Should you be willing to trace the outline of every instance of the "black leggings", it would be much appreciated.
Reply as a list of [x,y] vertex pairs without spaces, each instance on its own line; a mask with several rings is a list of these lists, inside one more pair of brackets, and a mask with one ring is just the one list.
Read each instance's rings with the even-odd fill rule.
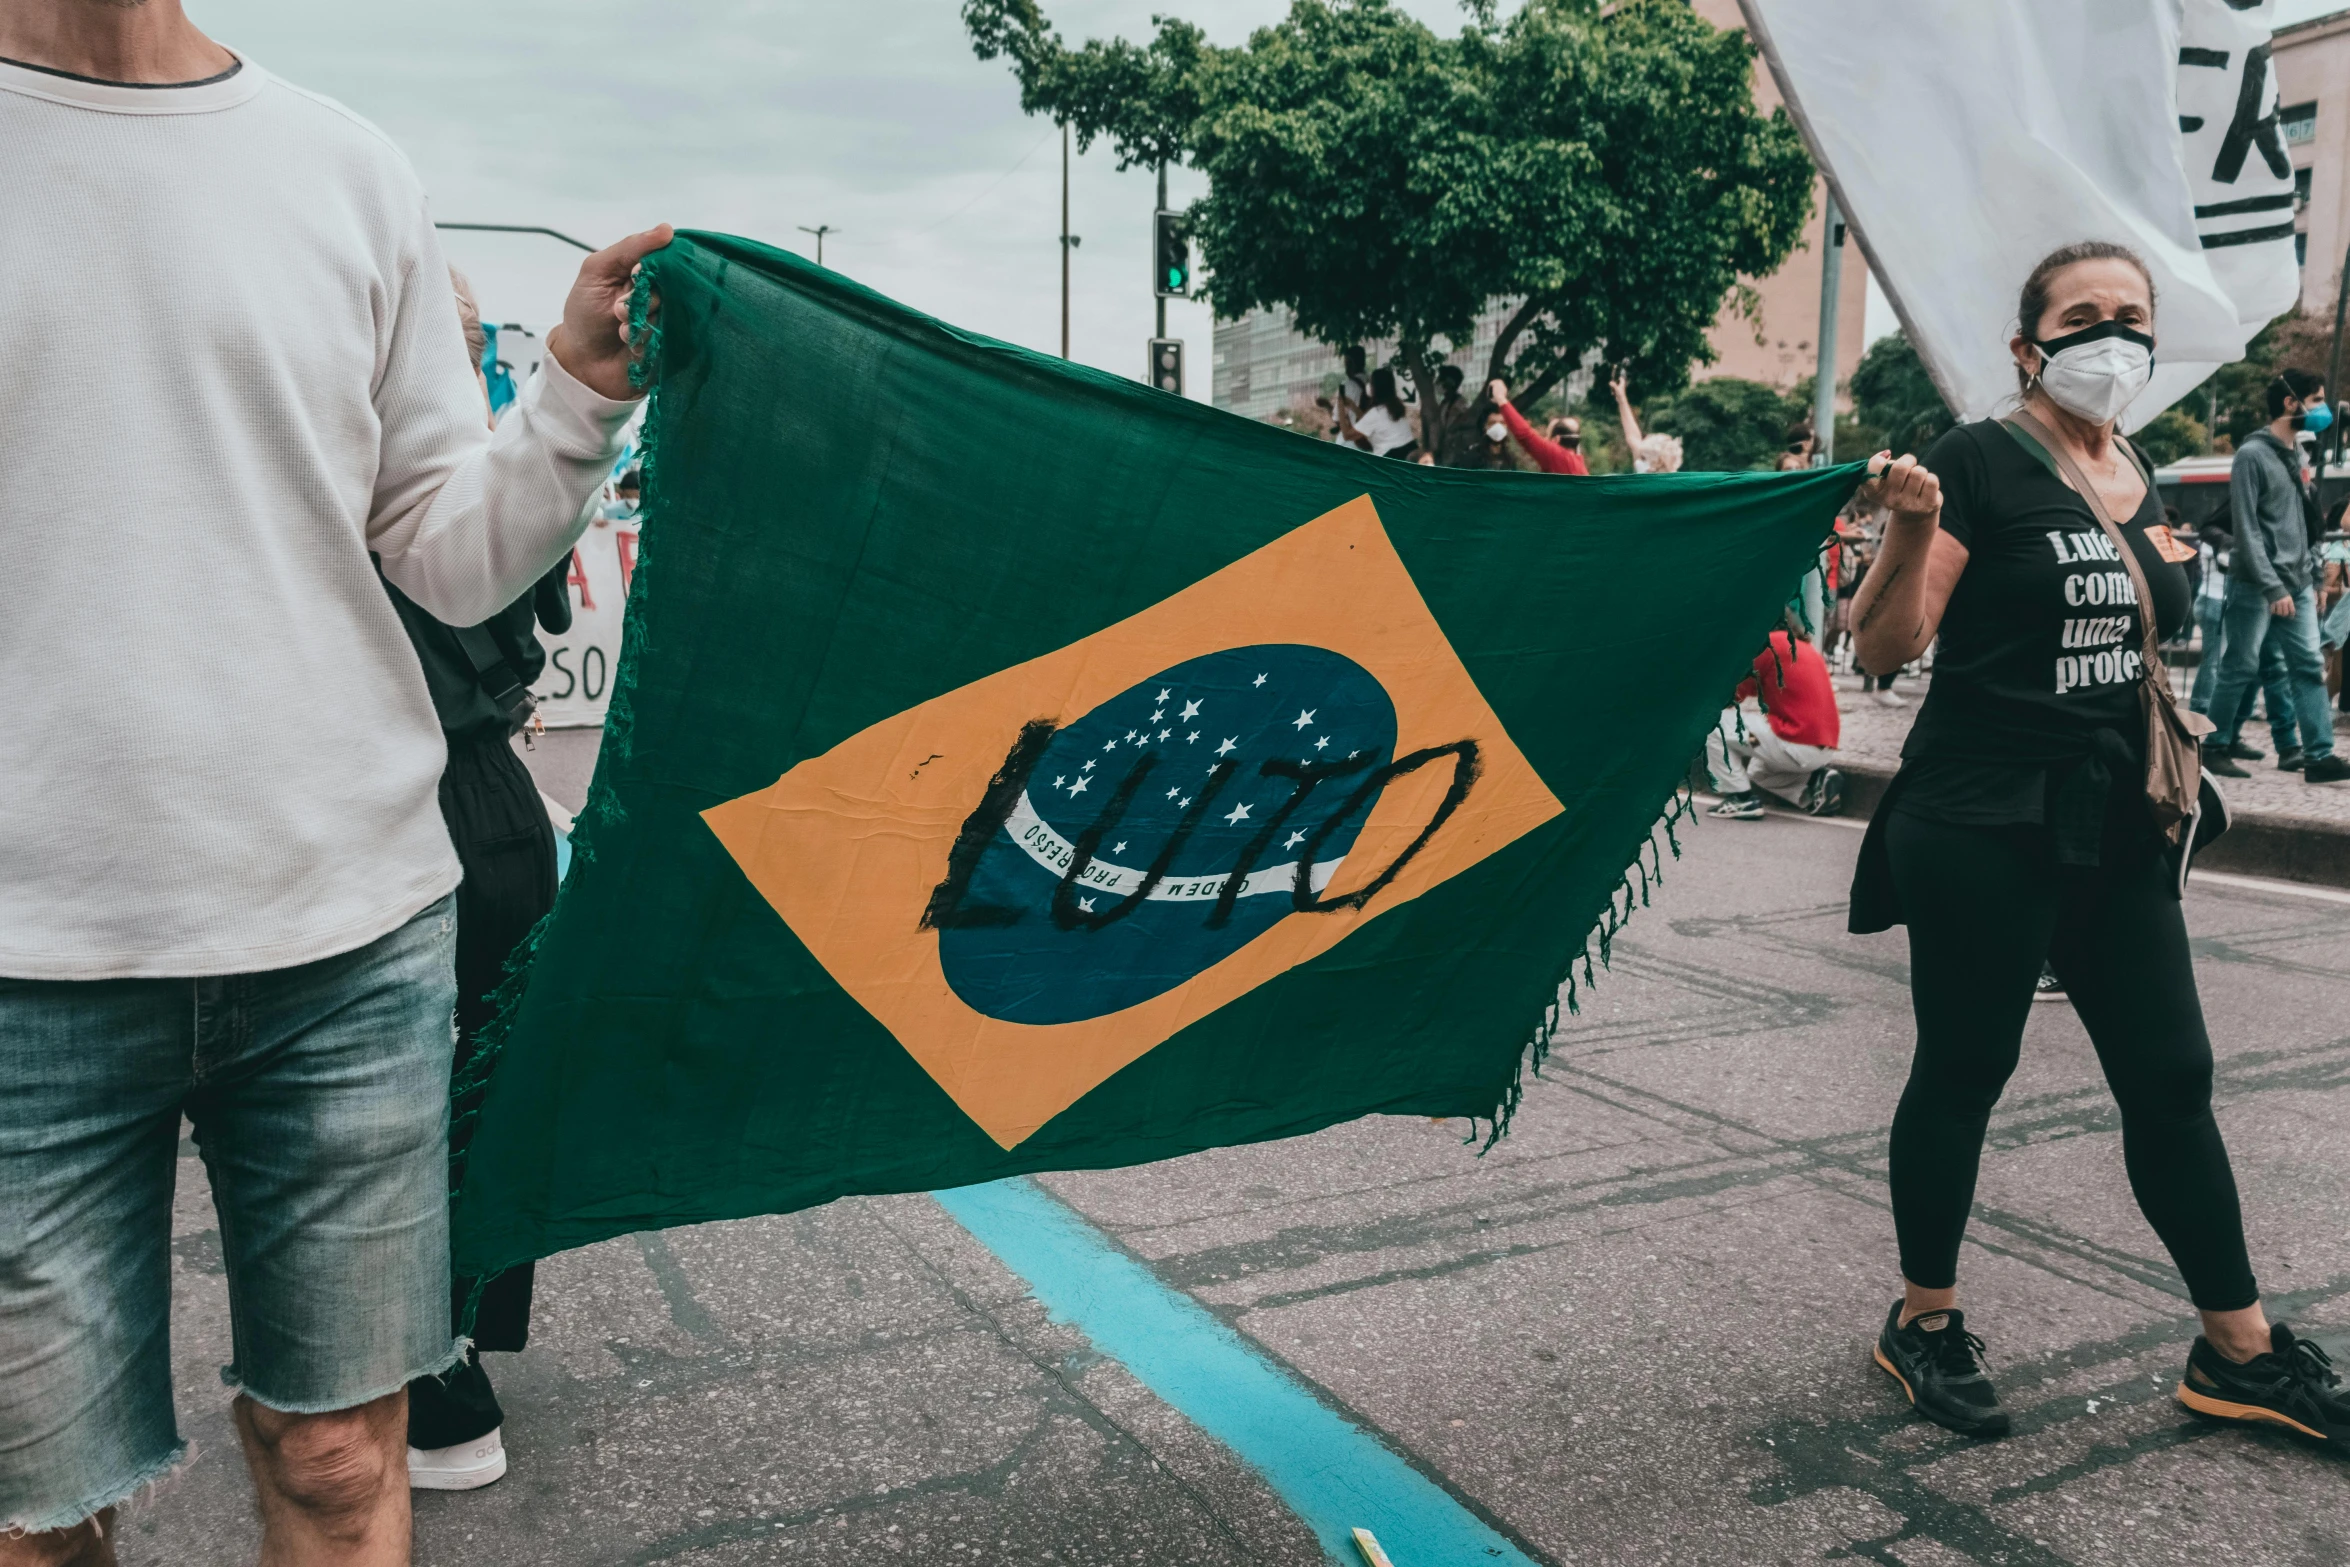
[[1911,1074],[1891,1127],[1891,1194],[1904,1276],[1927,1289],[1952,1287],[1990,1113],[2015,1067],[2043,958],[2052,964],[2087,1031],[2122,1113],[2124,1158],[2135,1198],[2182,1273],[2198,1309],[2233,1310],[2256,1303],[2235,1182],[2211,1106],[2213,1059],[2196,991],[2182,909],[2166,883],[2172,868],[2157,855],[2116,870],[2058,872],[2045,828],[1959,826],[1897,814],[1886,824],[1891,870],[1908,923],[1917,1043]]

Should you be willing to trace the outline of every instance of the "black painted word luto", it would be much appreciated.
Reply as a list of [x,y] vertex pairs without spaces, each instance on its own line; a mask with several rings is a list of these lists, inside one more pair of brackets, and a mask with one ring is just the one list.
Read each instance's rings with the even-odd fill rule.
[[[1325,762],[1269,758],[1257,765],[1256,776],[1289,783],[1289,794],[1240,849],[1202,921],[1209,930],[1229,925],[1242,888],[1283,832],[1324,785],[1348,779],[1353,786],[1338,809],[1317,823],[1298,846],[1288,902],[1296,913],[1326,913],[1362,907],[1391,884],[1464,802],[1482,772],[1479,742],[1468,738],[1407,753],[1379,766],[1367,755]],[[1074,841],[1074,853],[1049,898],[1047,912],[1055,925],[1066,931],[1098,930],[1134,914],[1165,881],[1179,853],[1241,770],[1239,762],[1215,764],[1143,874],[1140,884],[1104,908],[1081,896],[1087,872],[1161,762],[1147,753],[1137,759]],[[945,877],[934,890],[920,921],[921,927],[945,930],[1008,927],[1031,911],[1012,905],[974,900],[969,888],[983,856],[1005,829],[1058,730],[1051,721],[1026,724],[957,837]],[[1444,796],[1415,837],[1378,874],[1352,892],[1322,898],[1311,885],[1314,867],[1335,833],[1369,809],[1389,783],[1449,757],[1454,771]]]

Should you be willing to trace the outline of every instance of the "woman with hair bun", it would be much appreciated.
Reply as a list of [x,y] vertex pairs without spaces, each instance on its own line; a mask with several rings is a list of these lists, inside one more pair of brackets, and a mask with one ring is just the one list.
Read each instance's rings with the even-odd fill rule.
[[2119,244],[2072,244],[2043,259],[2024,282],[2011,348],[2021,399],[2013,417],[1955,427],[1925,455],[1888,463],[1862,498],[1891,510],[1880,553],[1853,605],[1855,651],[1864,670],[1893,671],[1942,639],[1931,688],[1905,746],[1903,766],[1871,821],[1854,882],[1850,929],[1868,933],[1907,923],[1917,1040],[1911,1073],[1892,1123],[1888,1166],[1904,1293],[1887,1314],[1874,1354],[1926,1419],[1976,1437],[2005,1435],[2011,1423],[1978,1359],[1984,1348],[1957,1306],[1957,1269],[1989,1116],[2015,1066],[2043,961],[2052,964],[2090,1037],[2121,1112],[2124,1160],[2136,1200],[2181,1272],[2202,1320],[2176,1397],[2205,1418],[2270,1425],[2335,1447],[2350,1441],[2350,1408],[2321,1348],[2265,1318],[2248,1256],[2235,1181],[2211,1106],[2213,1068],[2178,891],[2178,853],[2148,802],[2146,701],[2146,613],[2168,637],[2188,616],[2189,588],[2149,473],[2116,424],[2149,381],[2155,344],[2155,293],[2145,263]]

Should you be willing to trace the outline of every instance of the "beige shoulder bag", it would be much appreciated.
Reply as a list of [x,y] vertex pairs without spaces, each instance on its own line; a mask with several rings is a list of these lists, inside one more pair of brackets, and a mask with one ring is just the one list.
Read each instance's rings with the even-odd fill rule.
[[[2215,727],[2207,717],[2179,707],[2160,656],[2153,599],[2139,561],[2096,490],[2050,432],[2030,414],[2021,410],[2000,422],[2083,500],[2126,566],[2137,600],[2143,635],[2140,695],[2146,730],[2146,793],[2157,825],[2174,844],[2195,810],[2201,784],[2201,737]],[[2115,438],[2136,463],[2136,455],[2117,432]]]

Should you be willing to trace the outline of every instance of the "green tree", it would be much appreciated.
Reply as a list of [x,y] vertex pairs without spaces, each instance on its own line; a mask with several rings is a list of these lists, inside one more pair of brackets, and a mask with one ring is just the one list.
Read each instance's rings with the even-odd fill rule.
[[2207,429],[2205,451],[2210,450],[2210,438],[2225,434],[2232,448],[2271,419],[2266,407],[2267,388],[2280,369],[2289,366],[2326,374],[2330,354],[2332,314],[2296,310],[2268,322],[2248,343],[2243,358],[2220,367],[2211,378],[2182,397],[2170,410]]
[[1956,422],[1904,331],[1881,338],[1867,348],[1847,384],[1854,404],[1854,422],[1880,434],[1868,450],[1889,449],[1895,454],[1921,453]]
[[1064,45],[1035,0],[966,0],[963,15],[979,57],[1009,60],[1026,110],[1069,124],[1083,146],[1106,137],[1124,167],[1183,162],[1208,174],[1211,192],[1189,211],[1207,266],[1206,294],[1222,316],[1285,305],[1308,336],[1336,345],[1389,336],[1425,402],[1442,340],[1463,344],[1491,300],[1522,299],[1480,376],[1510,380],[1529,404],[1590,356],[1627,365],[1643,386],[1670,391],[1712,355],[1705,333],[1742,275],[1766,275],[1785,259],[1809,214],[1812,168],[1784,111],[1761,116],[1752,103],[1753,49],[1742,33],[1713,29],[1680,0],[1531,0],[1504,20],[1494,0],[1466,0],[1463,31],[1444,37],[1382,0],[1293,0],[1287,16],[1233,48],[1211,45],[1196,25],[1162,16],[1152,39]]
[[1731,377],[1718,377],[1694,382],[1678,393],[1649,400],[1643,423],[1644,429],[1670,434],[1683,441],[1685,470],[1732,471],[1772,467],[1784,449],[1787,428],[1807,412],[1806,406],[1767,384]]
[[2200,420],[2175,406],[2166,410],[2130,436],[2131,442],[2157,467],[2207,452],[2210,445],[2208,431]]

